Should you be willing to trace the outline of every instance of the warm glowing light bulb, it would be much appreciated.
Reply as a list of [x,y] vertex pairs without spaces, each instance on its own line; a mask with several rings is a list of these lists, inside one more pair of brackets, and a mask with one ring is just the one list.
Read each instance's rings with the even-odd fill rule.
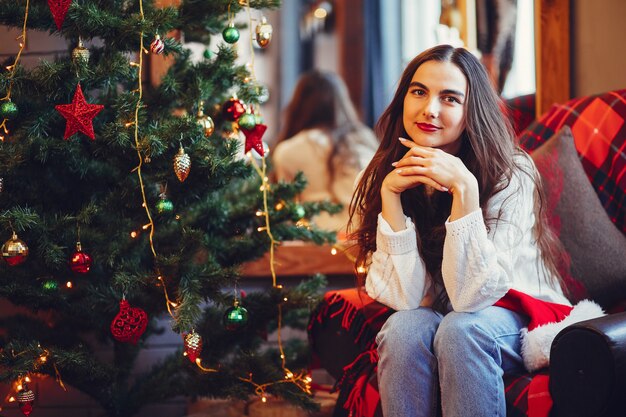
[[265,403],[267,402],[267,399],[264,395],[261,399],[262,402]]
[[69,289],[73,288],[73,283],[71,281],[67,281],[66,283],[66,287]]
[[317,19],[322,19],[326,18],[328,13],[327,12],[324,8],[320,7],[318,7],[314,12],[314,17],[319,18]]
[[358,266],[360,267],[357,267],[357,272],[360,273],[364,273],[366,272],[366,268],[362,266]]
[[286,298],[285,296],[283,299],[284,302],[287,302],[288,300],[287,296]]
[[31,379],[27,376],[24,378],[25,382],[30,383],[31,381]]
[[136,238],[138,234],[136,231],[132,231],[130,234],[131,238]]
[[284,208],[284,204],[281,202],[280,202],[276,204],[275,209],[278,210],[282,210]]
[[259,217],[264,215],[264,212],[259,210],[256,212],[256,216],[260,216]]
[[331,250],[331,255],[336,255],[337,253],[337,249],[333,247]]
[[23,388],[22,384],[18,384],[16,388],[18,391],[21,391]]
[[11,396],[10,398],[9,396],[8,402],[14,402],[16,401],[15,397]]

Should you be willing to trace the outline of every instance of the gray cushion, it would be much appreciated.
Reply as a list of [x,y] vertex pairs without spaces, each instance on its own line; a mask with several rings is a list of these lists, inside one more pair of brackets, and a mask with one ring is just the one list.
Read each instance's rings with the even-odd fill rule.
[[574,144],[571,129],[565,125],[559,132],[531,154],[542,177],[547,196],[548,216],[571,259],[571,275],[584,285],[590,298],[607,308],[618,302],[626,300],[626,237],[611,221],[600,202],[585,173]]

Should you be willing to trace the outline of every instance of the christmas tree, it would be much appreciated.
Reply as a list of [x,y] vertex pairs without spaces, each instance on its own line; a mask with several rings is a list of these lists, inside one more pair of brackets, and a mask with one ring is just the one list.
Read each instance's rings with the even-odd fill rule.
[[[242,295],[238,285],[241,264],[274,250],[282,240],[297,239],[330,242],[335,236],[307,226],[306,217],[336,208],[323,203],[297,204],[294,199],[306,184],[300,176],[291,184],[269,184],[262,137],[266,127],[261,113],[265,92],[250,68],[236,63],[239,29],[233,23],[234,14],[247,13],[257,47],[266,47],[271,39],[271,25],[261,18],[260,10],[278,7],[277,1],[183,0],[178,7],[159,8],[150,0],[83,0],[0,1],[0,24],[20,29],[19,53],[5,60],[0,78],[0,238],[3,260],[0,265],[0,296],[19,308],[20,313],[1,319],[0,381],[12,385],[11,397],[27,415],[35,398],[27,383],[43,375],[55,377],[61,389],[68,385],[93,397],[108,416],[134,416],[144,405],[181,395],[235,396],[276,395],[312,408],[308,376],[299,370],[306,365],[301,343],[279,343],[279,349],[263,349],[263,337],[289,320],[306,318],[306,308],[324,285],[320,278],[292,288],[282,288],[272,267],[273,281],[266,292]],[[153,319],[170,316],[173,330],[181,335],[180,349],[143,375],[132,375],[133,365],[150,335],[162,331]],[[27,30],[43,31],[68,40],[67,54],[26,69],[19,61],[27,40]],[[202,43],[219,37],[219,49],[195,63],[183,44],[169,35],[173,30]],[[166,54],[175,60],[157,87],[146,82],[146,62],[152,54]],[[109,362],[93,355],[93,342],[112,346],[113,358]]]

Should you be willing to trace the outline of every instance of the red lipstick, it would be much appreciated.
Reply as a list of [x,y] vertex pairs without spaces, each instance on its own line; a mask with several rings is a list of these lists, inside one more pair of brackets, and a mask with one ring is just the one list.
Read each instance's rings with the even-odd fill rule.
[[428,123],[418,123],[420,122],[416,123],[417,127],[422,130],[429,133],[434,132],[442,128]]

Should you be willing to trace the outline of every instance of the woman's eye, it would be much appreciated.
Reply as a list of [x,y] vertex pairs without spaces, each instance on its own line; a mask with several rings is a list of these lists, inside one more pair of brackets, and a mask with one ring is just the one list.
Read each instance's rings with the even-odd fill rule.
[[461,103],[459,99],[453,96],[445,96],[443,99],[444,101],[452,103],[456,103],[460,104]]
[[426,92],[422,89],[415,89],[411,91],[411,93],[418,96],[422,96],[426,94]]

